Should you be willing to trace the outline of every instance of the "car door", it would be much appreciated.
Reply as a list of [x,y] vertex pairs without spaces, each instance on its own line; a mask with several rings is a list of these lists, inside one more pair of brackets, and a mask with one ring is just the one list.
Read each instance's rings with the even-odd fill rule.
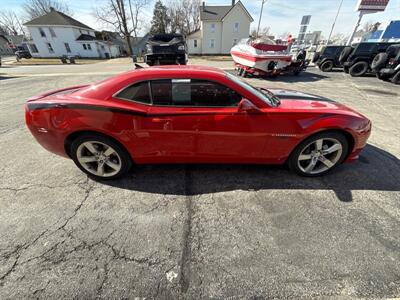
[[181,160],[175,162],[188,161],[184,158],[192,157],[194,152],[194,136],[195,124],[189,114],[182,114],[179,109],[170,105],[171,99],[171,80],[157,80],[153,81],[145,81],[137,82],[127,87],[118,93],[113,99],[118,101],[122,100],[139,109],[146,112],[142,115],[130,114],[123,114],[124,119],[129,118],[129,121],[125,121],[120,127],[129,140],[132,150],[135,154],[135,161],[143,163],[151,163],[174,162],[173,158]]
[[174,104],[174,101],[182,101],[185,95],[178,95],[173,88],[173,83],[177,80],[167,79],[155,80],[150,81],[151,89],[152,105],[149,110],[146,124],[152,145],[150,146],[154,151],[156,161],[161,162],[192,162],[195,154],[194,148],[195,142],[195,135],[197,128],[197,123],[191,111],[186,110],[184,106]]
[[173,89],[175,89],[180,98],[175,103],[182,106],[186,106],[186,111],[192,113],[192,119],[195,123],[195,136],[194,151],[196,156],[194,161],[201,162],[250,162],[256,160],[265,156],[266,139],[268,130],[267,129],[266,114],[249,114],[238,111],[238,105],[242,98],[239,93],[221,83],[203,79],[192,79],[184,83],[176,83]]

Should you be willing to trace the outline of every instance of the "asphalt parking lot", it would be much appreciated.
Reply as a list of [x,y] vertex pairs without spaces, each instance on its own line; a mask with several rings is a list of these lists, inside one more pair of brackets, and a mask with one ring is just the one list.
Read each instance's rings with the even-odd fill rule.
[[[73,162],[46,152],[33,138],[25,127],[23,105],[28,97],[47,90],[99,80],[131,67],[124,64],[102,63],[88,66],[11,67],[0,70],[0,299],[46,298],[178,298],[182,299],[215,298],[279,298],[344,297],[383,298],[400,296],[400,87],[371,77],[353,78],[340,72],[322,73],[314,68],[298,77],[283,76],[272,80],[247,79],[260,86],[291,88],[328,97],[348,105],[369,117],[373,123],[373,131],[369,143],[358,162],[341,166],[329,175],[319,178],[301,178],[291,173],[284,167],[213,165],[138,166],[124,179],[108,182],[96,182],[88,178],[74,166]],[[230,68],[231,64],[224,62],[215,65]]]

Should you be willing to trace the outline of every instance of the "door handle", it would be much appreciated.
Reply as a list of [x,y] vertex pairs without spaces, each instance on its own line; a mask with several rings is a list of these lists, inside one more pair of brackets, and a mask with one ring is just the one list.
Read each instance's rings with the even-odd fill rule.
[[152,122],[159,123],[163,123],[172,121],[172,119],[168,118],[152,118]]

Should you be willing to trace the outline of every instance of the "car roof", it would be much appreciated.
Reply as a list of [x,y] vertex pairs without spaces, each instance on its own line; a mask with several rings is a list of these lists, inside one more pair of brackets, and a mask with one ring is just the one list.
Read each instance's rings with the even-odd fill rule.
[[118,89],[132,82],[142,80],[149,80],[159,78],[159,79],[164,78],[191,77],[196,78],[196,77],[213,78],[218,78],[225,77],[225,72],[218,68],[205,66],[183,65],[171,65],[167,66],[155,66],[136,69],[111,77],[87,87],[75,93],[77,95],[99,99],[107,98],[108,94],[107,91]]

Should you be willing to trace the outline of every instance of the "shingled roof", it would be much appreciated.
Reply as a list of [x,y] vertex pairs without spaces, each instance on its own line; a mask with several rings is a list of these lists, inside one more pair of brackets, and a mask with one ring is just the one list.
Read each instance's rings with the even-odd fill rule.
[[253,22],[253,19],[247,10],[241,2],[242,1],[238,1],[235,5],[221,6],[210,6],[204,5],[204,1],[200,9],[200,19],[203,21],[222,21],[226,15],[230,12],[233,7],[240,4]]
[[50,12],[42,16],[36,18],[29,21],[24,24],[25,26],[34,25],[60,25],[73,26],[87,29],[94,30],[93,29],[86,25],[63,13],[52,9]]

